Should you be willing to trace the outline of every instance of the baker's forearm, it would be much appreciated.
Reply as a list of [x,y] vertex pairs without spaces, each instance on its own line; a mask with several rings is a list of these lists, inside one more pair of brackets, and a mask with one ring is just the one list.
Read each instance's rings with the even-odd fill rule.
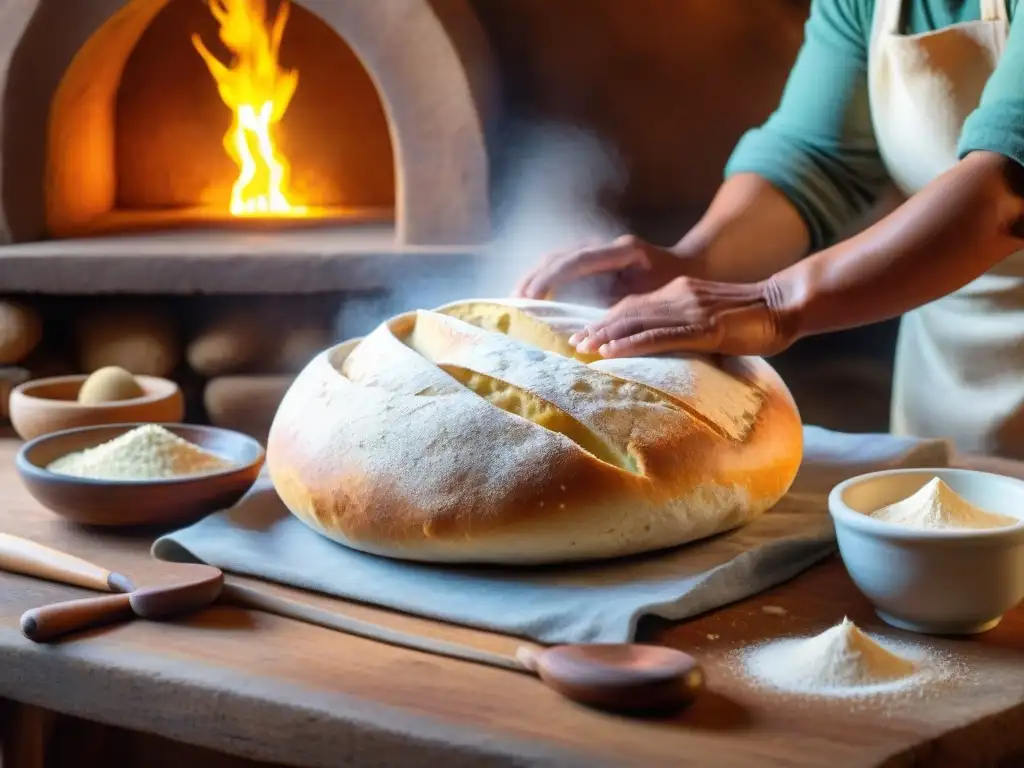
[[758,282],[794,263],[808,252],[810,239],[806,225],[797,210],[781,192],[761,177],[751,174],[739,174],[730,178],[722,185],[705,214],[673,250],[683,256],[697,258],[700,276],[706,279],[730,282]]
[[784,314],[791,318],[799,337],[868,324],[892,318],[957,290],[1024,246],[1024,168],[1000,155],[979,152],[970,155],[887,217],[856,236],[785,269],[773,278]]

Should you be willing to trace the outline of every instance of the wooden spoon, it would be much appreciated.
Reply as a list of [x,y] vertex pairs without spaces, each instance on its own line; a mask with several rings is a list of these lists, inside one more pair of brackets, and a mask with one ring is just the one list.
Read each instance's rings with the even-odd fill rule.
[[597,708],[622,711],[678,709],[691,703],[704,685],[703,671],[695,659],[678,650],[663,646],[621,643],[614,644],[560,645],[542,649],[522,645],[517,652],[517,659],[551,688],[570,699]]
[[36,642],[47,642],[79,630],[129,619],[136,616],[152,620],[164,619],[199,610],[215,602],[221,593],[224,577],[219,569],[204,565],[188,565],[193,574],[188,580],[171,584],[137,589],[130,593],[60,602],[27,611],[21,616],[21,630],[26,637]]
[[[218,568],[204,565],[188,565],[195,575],[190,580],[169,585],[137,589],[126,594],[67,601],[27,611],[21,618],[22,634],[37,642],[45,642],[81,629],[138,617],[157,620],[199,610],[218,600],[397,646],[533,675],[562,695],[585,705],[618,711],[660,710],[687,706],[705,685],[703,672],[695,659],[678,650],[661,646],[634,644],[559,645],[547,648],[530,644],[520,645],[515,658],[429,637],[407,633],[324,610],[237,584],[225,584],[223,574]],[[45,577],[80,585],[79,571],[66,565],[77,558],[35,545],[25,550],[25,573],[42,576],[43,564],[58,561],[65,566],[47,571]],[[80,560],[91,574],[105,573],[97,567]],[[40,563],[33,565],[32,556],[40,558]]]
[[318,608],[241,585],[228,583],[221,594],[222,602],[286,617],[401,647],[534,675],[561,695],[588,706],[620,712],[676,709],[689,705],[704,687],[705,681],[702,669],[694,658],[678,650],[662,646],[635,644],[571,644],[545,647],[528,644],[520,645],[515,658],[434,638],[407,633]]
[[132,582],[124,575],[110,571],[71,555],[16,536],[0,533],[0,569],[44,579],[106,592],[127,593],[134,589]]

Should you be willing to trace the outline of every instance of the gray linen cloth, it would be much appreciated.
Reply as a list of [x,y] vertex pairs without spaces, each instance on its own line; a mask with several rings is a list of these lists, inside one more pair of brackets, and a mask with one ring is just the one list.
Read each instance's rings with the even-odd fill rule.
[[643,556],[579,565],[521,568],[439,566],[392,560],[354,551],[324,538],[288,513],[265,474],[235,507],[209,516],[191,526],[161,537],[153,544],[154,557],[171,561],[208,563],[233,572],[417,615],[549,643],[576,642],[626,642],[636,640],[639,620],[648,615],[679,621],[761,592],[797,575],[835,551],[834,531],[827,510],[827,494],[837,482],[860,473],[891,467],[940,467],[949,465],[952,447],[942,440],[921,441],[884,435],[851,435],[806,426],[804,460],[790,493],[778,505],[745,527],[699,542]]

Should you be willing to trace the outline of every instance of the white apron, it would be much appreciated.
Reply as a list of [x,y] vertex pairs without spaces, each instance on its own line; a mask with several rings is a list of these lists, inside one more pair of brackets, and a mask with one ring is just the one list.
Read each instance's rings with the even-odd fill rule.
[[[901,322],[896,354],[892,409],[892,431],[898,434],[952,438],[958,449],[1024,459],[1024,252],[1018,252],[959,291],[906,314]],[[984,87],[1004,49],[1009,31],[1007,0],[981,0],[981,21],[964,23],[918,35],[900,35],[902,0],[877,0],[869,56],[869,83],[872,118],[881,155],[895,184],[903,194],[910,196],[957,163],[956,150],[964,120],[977,107]]]

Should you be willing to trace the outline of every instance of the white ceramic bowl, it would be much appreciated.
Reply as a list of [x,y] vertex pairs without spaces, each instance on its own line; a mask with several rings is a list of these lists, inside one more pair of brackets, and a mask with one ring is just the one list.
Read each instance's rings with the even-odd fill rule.
[[[1005,613],[1024,600],[1024,481],[1001,475],[962,469],[892,469],[858,476],[838,484],[829,495],[829,507],[835,526],[840,554],[850,576],[862,593],[872,602],[880,619],[897,628],[923,633],[953,635],[975,634],[995,628]],[[986,511],[1020,519],[1018,524],[1001,528],[977,530],[940,530],[918,529],[875,520],[868,515],[874,510],[908,497],[937,476],[962,498]]]

